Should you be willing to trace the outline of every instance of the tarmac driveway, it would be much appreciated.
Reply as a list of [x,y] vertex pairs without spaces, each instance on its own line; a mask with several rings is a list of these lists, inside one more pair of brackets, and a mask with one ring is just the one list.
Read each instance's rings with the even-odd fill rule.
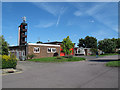
[[74,62],[56,63],[44,63],[34,62],[24,61],[20,61],[18,64],[18,68],[22,68],[23,69],[23,73],[13,74],[7,75],[3,75],[2,80],[3,83],[2,84],[3,88],[118,88],[118,68],[114,67],[107,67],[103,64],[105,64],[105,62],[94,62],[84,61]]

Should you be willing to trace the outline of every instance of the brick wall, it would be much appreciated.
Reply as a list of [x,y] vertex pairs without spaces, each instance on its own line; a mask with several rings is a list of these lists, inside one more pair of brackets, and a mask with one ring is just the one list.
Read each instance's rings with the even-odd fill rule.
[[[47,50],[49,48],[56,48],[56,52],[57,52],[59,56],[60,54],[60,47],[52,46],[43,46],[39,45],[41,46],[37,45],[28,45],[28,50],[27,48],[28,52],[29,55],[34,54],[36,56],[33,58],[37,58],[48,57],[53,57],[54,55],[54,53],[50,52],[52,53],[48,53]],[[39,47],[40,48],[40,52],[38,53],[34,53],[34,47]]]

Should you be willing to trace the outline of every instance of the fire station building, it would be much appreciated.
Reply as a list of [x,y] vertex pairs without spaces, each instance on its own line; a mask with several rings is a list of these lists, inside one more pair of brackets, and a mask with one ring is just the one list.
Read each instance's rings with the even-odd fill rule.
[[[20,25],[18,31],[18,46],[9,46],[9,50],[10,50],[9,52],[14,54],[17,58],[21,60],[25,60],[27,55],[31,55],[33,54],[36,56],[33,58],[51,57],[56,56],[65,56],[65,53],[62,51],[61,46],[62,42],[56,42],[58,41],[53,42],[41,43],[43,44],[35,43],[27,43],[27,30],[28,24],[26,22],[26,17],[23,17],[23,21]],[[73,50],[72,51],[71,55],[74,55],[74,47],[71,49],[69,50]]]
[[48,57],[59,56],[60,54],[60,45],[45,44],[40,44],[32,43],[28,43],[25,48],[25,46],[13,46],[9,47],[11,53],[12,53],[20,60],[25,60],[25,59],[27,55],[32,55],[33,54],[36,56],[33,58],[37,58]]

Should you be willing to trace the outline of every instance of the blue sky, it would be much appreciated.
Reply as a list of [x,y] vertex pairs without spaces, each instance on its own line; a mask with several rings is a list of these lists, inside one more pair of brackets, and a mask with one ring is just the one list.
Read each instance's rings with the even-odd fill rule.
[[78,43],[79,39],[88,36],[86,35],[95,37],[99,40],[101,40],[105,38],[117,38],[118,36],[118,3],[116,2],[90,2],[35,2],[3,2],[2,5],[2,33],[4,36],[7,42],[11,45],[17,45],[18,37],[18,27],[22,21],[21,17],[26,16],[27,21],[28,25],[28,42],[34,43],[38,41],[39,40],[43,42],[47,42],[48,40],[53,41],[61,41],[68,36],[70,36],[70,38],[74,43]]

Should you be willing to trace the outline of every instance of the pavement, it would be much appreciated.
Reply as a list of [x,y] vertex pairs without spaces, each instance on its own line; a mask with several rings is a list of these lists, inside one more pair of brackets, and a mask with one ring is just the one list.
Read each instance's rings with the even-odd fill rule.
[[[97,58],[93,57],[88,57],[87,55],[87,60],[85,61],[72,62],[56,63],[45,63],[26,61],[19,61],[17,67],[23,69],[23,72],[21,73],[5,75],[2,76],[2,87],[5,88],[118,88],[118,68],[116,67],[106,67],[105,64],[107,62],[92,62],[88,60],[94,60]],[[110,58],[106,57],[100,57],[96,59],[103,59],[117,59],[117,55],[113,56],[110,56]]]

